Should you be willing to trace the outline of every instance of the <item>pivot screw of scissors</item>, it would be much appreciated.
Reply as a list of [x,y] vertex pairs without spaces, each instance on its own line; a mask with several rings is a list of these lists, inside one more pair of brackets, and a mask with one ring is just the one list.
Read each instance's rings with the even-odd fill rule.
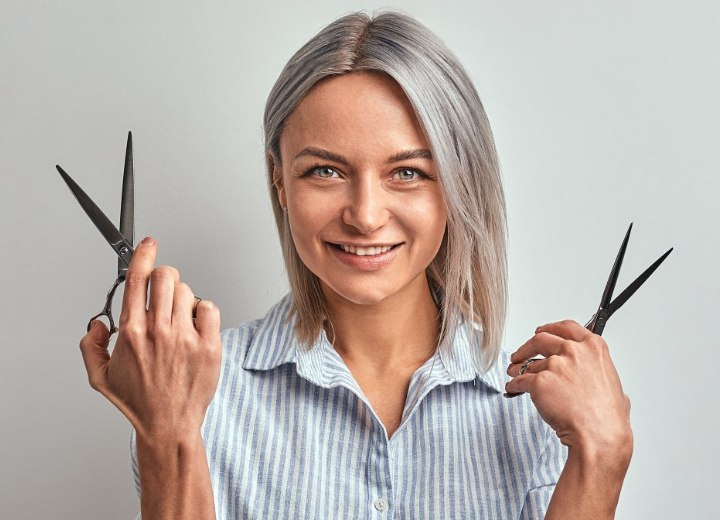
[[122,255],[124,255],[128,253],[129,249],[127,246],[123,246],[119,249],[119,253]]

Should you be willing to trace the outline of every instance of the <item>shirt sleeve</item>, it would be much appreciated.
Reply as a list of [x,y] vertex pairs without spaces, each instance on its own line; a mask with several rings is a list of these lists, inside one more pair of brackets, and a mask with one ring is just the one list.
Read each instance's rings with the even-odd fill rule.
[[[137,457],[136,437],[136,433],[133,427],[131,431],[130,440],[130,454],[133,478],[134,484],[139,499],[140,496],[140,490],[139,469]],[[141,515],[139,512],[135,519],[136,520],[141,520]]]
[[543,520],[557,482],[564,467],[567,457],[567,448],[563,446],[554,431],[549,426],[543,450],[535,466],[530,484],[519,520]]

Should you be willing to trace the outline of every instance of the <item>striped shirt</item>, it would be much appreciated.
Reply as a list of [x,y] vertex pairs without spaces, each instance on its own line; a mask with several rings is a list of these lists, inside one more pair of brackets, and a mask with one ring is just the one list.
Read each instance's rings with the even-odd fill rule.
[[[553,431],[542,421],[527,394],[513,400],[502,397],[509,355],[502,353],[498,362],[487,372],[475,371],[463,327],[412,375],[400,425],[389,440],[385,429],[344,362],[322,332],[312,349],[299,347],[287,318],[292,300],[288,294],[265,317],[223,332],[223,363],[217,391],[207,411],[202,430],[219,519],[291,518],[296,519],[542,519],[567,455]],[[134,434],[131,447],[135,484],[140,492]]]

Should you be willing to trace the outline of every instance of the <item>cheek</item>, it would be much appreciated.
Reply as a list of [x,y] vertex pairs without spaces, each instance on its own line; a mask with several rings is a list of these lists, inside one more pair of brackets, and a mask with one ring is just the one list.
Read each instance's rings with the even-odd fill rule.
[[306,257],[308,252],[314,251],[321,244],[317,239],[318,234],[330,224],[335,216],[335,208],[326,200],[324,204],[315,197],[309,196],[300,191],[292,194],[288,201],[288,217],[291,231],[295,246],[302,259],[307,263],[310,259]]
[[406,221],[408,228],[413,229],[416,239],[423,241],[423,249],[432,249],[434,254],[440,245],[445,232],[447,218],[444,203],[440,196],[435,196],[418,200],[416,204],[406,206],[406,209],[412,211],[406,211]]

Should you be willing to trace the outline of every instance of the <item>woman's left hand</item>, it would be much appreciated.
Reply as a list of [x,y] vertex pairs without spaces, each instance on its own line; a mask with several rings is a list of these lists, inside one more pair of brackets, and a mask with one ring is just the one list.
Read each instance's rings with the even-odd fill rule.
[[[601,336],[594,334],[575,321],[567,320],[537,327],[535,334],[512,355],[507,373],[515,378],[506,384],[507,393],[529,393],[540,415],[555,431],[563,444],[571,448],[589,449],[596,453],[626,455],[628,464],[632,448],[632,432],[629,419],[630,401],[623,391],[619,376],[611,359],[607,345]],[[546,357],[529,364],[524,374],[519,373],[523,362],[538,355]]]

